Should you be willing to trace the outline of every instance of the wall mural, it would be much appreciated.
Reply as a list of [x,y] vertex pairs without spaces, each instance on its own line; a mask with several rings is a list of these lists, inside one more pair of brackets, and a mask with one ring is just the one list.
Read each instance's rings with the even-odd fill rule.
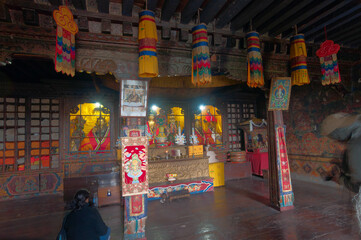
[[[354,93],[343,95],[337,89],[330,87],[324,87],[318,82],[309,86],[301,87],[294,87],[293,90],[289,111],[284,112],[284,120],[287,127],[286,131],[287,147],[289,155],[291,171],[299,174],[313,178],[319,178],[325,176],[332,166],[330,163],[331,160],[340,158],[345,147],[342,143],[320,135],[320,126],[325,117],[331,114],[339,112],[356,113],[361,113],[361,95],[360,86],[357,88],[354,87]],[[343,73],[343,82],[350,83],[350,80]]]

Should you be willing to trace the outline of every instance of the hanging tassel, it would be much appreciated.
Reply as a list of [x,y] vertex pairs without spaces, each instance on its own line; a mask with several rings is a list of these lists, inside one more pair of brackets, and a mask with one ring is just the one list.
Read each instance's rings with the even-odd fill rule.
[[156,48],[156,44],[158,39],[157,36],[157,31],[155,21],[155,16],[154,12],[147,10],[139,12],[139,16],[140,20],[139,25],[138,37],[139,45],[139,77],[147,78],[156,77],[159,75],[157,55]]
[[246,34],[247,41],[247,53],[248,51],[247,57],[248,65],[247,70],[248,68],[247,81],[247,85],[252,88],[257,87],[262,87],[264,84],[263,66],[262,62],[262,58],[260,50],[260,48],[259,33],[255,32],[256,31],[252,31]]
[[192,28],[192,40],[193,38],[192,45],[192,83],[197,86],[204,85],[211,82],[212,79],[211,74],[211,69],[209,51],[208,42],[207,29],[204,23],[199,25]]
[[299,85],[299,86],[310,83],[309,75],[308,74],[306,58],[307,58],[307,54],[305,42],[303,34],[294,35],[291,39],[290,55],[291,63],[291,77],[292,85]]
[[320,49],[316,50],[316,54],[320,59],[322,78],[322,85],[327,85],[339,83],[341,82],[341,80],[337,58],[337,54],[341,47],[337,44],[333,44],[335,43],[331,40],[326,40],[321,44]]
[[75,35],[78,31],[78,27],[73,18],[71,11],[65,6],[60,6],[58,10],[54,10],[53,15],[54,19],[57,24],[56,52],[55,55],[55,68],[56,72],[61,72],[68,75],[75,76]]

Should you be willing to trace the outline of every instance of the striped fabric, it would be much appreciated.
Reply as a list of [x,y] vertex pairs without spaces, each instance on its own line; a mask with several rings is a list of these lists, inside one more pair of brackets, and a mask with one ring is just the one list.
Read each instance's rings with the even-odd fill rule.
[[306,58],[307,58],[307,54],[305,42],[303,34],[294,35],[291,39],[290,55],[291,65],[291,77],[292,85],[299,85],[299,86],[310,83],[309,75],[308,74]]
[[156,48],[157,39],[157,31],[155,21],[155,16],[154,12],[147,10],[139,12],[139,17],[140,20],[139,25],[138,39],[139,45],[139,58],[138,56],[139,64],[139,77],[147,78],[156,77],[159,73],[158,68],[158,64]]
[[247,33],[246,37],[247,39],[247,49],[248,55],[247,53],[248,66],[247,85],[253,88],[258,87],[262,87],[264,84],[263,66],[262,62],[262,58],[260,50],[260,46],[259,33],[254,31],[250,31],[252,32]]
[[209,51],[208,42],[207,29],[204,23],[199,25],[192,28],[192,40],[193,38],[192,45],[192,83],[197,86],[203,85],[211,82],[212,78],[211,73],[211,69]]

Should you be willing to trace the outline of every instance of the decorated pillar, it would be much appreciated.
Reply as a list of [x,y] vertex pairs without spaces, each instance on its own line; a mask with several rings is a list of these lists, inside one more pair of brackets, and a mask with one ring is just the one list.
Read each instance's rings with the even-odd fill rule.
[[272,80],[269,99],[268,118],[269,153],[269,172],[270,202],[273,207],[281,211],[289,210],[293,208],[294,196],[292,187],[290,167],[288,158],[285,133],[286,133],[286,127],[284,124],[283,119],[282,110],[288,110],[291,91],[291,78],[276,78]]
[[147,196],[149,187],[148,172],[148,138],[145,136],[146,132],[145,118],[147,109],[148,97],[148,81],[140,80],[120,80],[120,116],[124,123],[121,127],[120,136],[119,140],[121,147],[122,196],[124,197],[124,240],[142,239],[146,239],[145,234],[145,227],[147,216]]

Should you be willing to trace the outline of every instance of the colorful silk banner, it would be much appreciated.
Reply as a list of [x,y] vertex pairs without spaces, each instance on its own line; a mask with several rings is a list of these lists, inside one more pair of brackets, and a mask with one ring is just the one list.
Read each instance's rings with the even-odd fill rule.
[[148,202],[146,193],[142,195],[127,196],[125,197],[126,213],[127,221],[131,221],[138,220],[147,216],[147,202]]
[[58,10],[54,10],[53,15],[54,19],[57,24],[57,38],[56,45],[55,64],[55,68],[56,72],[61,72],[68,75],[75,76],[75,35],[78,31],[78,27],[74,20],[73,16],[70,10],[65,6],[60,6]]
[[322,85],[328,85],[338,83],[342,82],[341,81],[341,80],[337,58],[337,54],[341,47],[337,44],[333,44],[335,43],[331,40],[327,40],[321,44],[320,49],[316,50],[316,54],[320,59],[321,66],[322,80]]
[[258,87],[262,87],[264,84],[264,78],[263,71],[262,58],[260,50],[260,46],[259,33],[254,31],[247,33],[246,37],[247,39],[247,49],[248,69],[247,84],[248,86],[253,88]]
[[292,190],[291,177],[288,157],[286,143],[285,135],[285,131],[284,127],[280,126],[276,126],[276,138],[277,156],[278,176],[279,174],[280,206],[281,208],[293,206],[294,199],[294,195]]
[[156,48],[156,44],[158,39],[157,36],[157,31],[155,21],[155,16],[154,12],[148,10],[144,10],[139,13],[139,20],[140,18],[139,27],[138,39],[139,45],[139,77],[146,78],[150,78],[159,76],[158,65],[157,55]]
[[291,65],[291,73],[292,85],[299,85],[299,86],[310,83],[309,75],[308,74],[306,58],[307,58],[307,52],[305,43],[304,36],[303,34],[294,35],[291,39],[290,55]]
[[211,82],[212,78],[211,73],[211,69],[209,51],[208,42],[207,29],[205,24],[201,24],[192,28],[192,83],[197,86],[204,85]]
[[148,141],[147,137],[124,137],[121,139],[122,145],[122,195],[125,196],[138,195],[143,194],[147,194],[149,186],[148,183]]

